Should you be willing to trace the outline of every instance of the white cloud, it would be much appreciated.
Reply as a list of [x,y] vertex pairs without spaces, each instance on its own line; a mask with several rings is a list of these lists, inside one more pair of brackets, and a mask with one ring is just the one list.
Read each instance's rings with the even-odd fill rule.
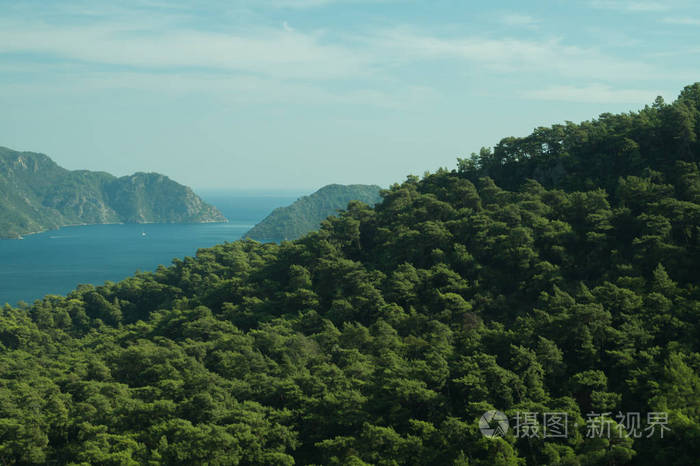
[[663,19],[663,23],[682,25],[691,25],[696,26],[700,25],[700,18],[684,17],[668,17]]
[[348,4],[372,4],[392,2],[398,0],[254,0],[250,2],[250,6],[255,7],[267,7],[293,9],[308,9],[328,6],[330,5],[343,3]]
[[[278,28],[231,32],[214,32],[170,27],[160,24],[95,23],[89,26],[59,26],[46,24],[0,22],[0,53],[21,53],[44,54],[66,62],[124,67],[138,71],[202,72],[241,73],[276,79],[313,81],[359,79],[371,79],[383,74],[391,64],[418,63],[431,60],[443,60],[476,65],[485,72],[512,73],[545,73],[549,76],[586,76],[590,79],[619,80],[637,80],[658,77],[658,72],[647,64],[609,56],[596,49],[566,45],[559,39],[537,40],[473,37],[440,37],[400,28],[362,36],[346,37],[341,41],[330,32],[305,32],[291,27],[285,22]],[[520,18],[514,21],[524,24],[529,20]]]
[[443,38],[425,35],[404,29],[396,29],[385,33],[374,39],[372,43],[374,49],[383,49],[385,55],[400,63],[429,59],[436,60],[459,60],[479,66],[478,72],[488,71],[504,73],[530,73],[539,74],[549,77],[585,77],[589,79],[602,79],[614,81],[648,79],[658,76],[658,72],[648,64],[622,59],[607,55],[596,49],[565,45],[558,39],[543,40],[501,39],[489,39],[478,37]]
[[506,14],[500,17],[500,22],[506,26],[519,27],[533,28],[537,27],[540,20],[529,15],[513,13],[510,14]]
[[324,6],[331,4],[335,2],[335,0],[269,0],[263,3],[267,5],[280,8],[310,8]]
[[253,33],[243,34],[171,29],[161,30],[144,29],[120,24],[100,24],[92,26],[61,27],[42,24],[8,24],[0,24],[0,52],[46,54],[56,57],[81,62],[153,69],[158,68],[208,68],[222,70],[255,73],[287,79],[324,79],[362,75],[368,71],[368,64],[363,57],[347,47],[323,43],[321,34],[300,32],[287,28],[259,30]]
[[632,89],[615,89],[609,86],[597,84],[581,87],[564,85],[562,86],[554,86],[543,89],[526,91],[521,96],[529,99],[571,102],[596,103],[621,103],[644,104],[652,101],[659,95],[663,95],[661,91]]
[[0,97],[10,97],[20,95],[40,96],[50,98],[57,95],[68,96],[102,95],[107,91],[124,89],[142,91],[169,98],[184,94],[191,95],[215,95],[220,102],[255,104],[264,103],[289,104],[358,106],[405,109],[442,98],[434,89],[424,86],[399,85],[391,89],[376,89],[369,87],[361,87],[339,91],[330,90],[316,84],[296,80],[286,81],[272,78],[249,75],[200,72],[196,73],[180,72],[122,71],[97,71],[85,65],[55,67],[50,65],[0,65],[0,75],[14,73],[26,75],[30,73],[41,74],[53,71],[51,82],[28,80],[3,84],[0,88]]
[[[407,28],[398,28],[351,36],[332,31],[302,31],[282,22],[279,27],[216,32],[176,27],[165,18],[156,18],[150,22],[94,21],[89,25],[59,25],[28,21],[0,21],[0,53],[27,54],[31,57],[49,55],[52,60],[8,61],[3,66],[20,66],[20,70],[11,71],[17,76],[32,75],[26,86],[37,85],[44,76],[45,85],[59,86],[62,75],[89,86],[161,90],[222,92],[251,99],[276,100],[293,99],[342,103],[364,102],[370,105],[395,106],[400,99],[436,98],[437,94],[424,86],[415,86],[412,73],[396,72],[395,66],[430,65],[435,61],[444,61],[454,72],[463,73],[466,64],[470,72],[486,76],[491,74],[514,76],[546,83],[581,81],[614,83],[666,79],[672,73],[639,61],[618,58],[596,48],[571,46],[560,39],[527,40],[515,38],[491,38],[480,36],[438,36]],[[504,20],[516,24],[534,24],[535,18],[516,15]],[[602,95],[604,88],[581,88],[572,95],[580,95],[582,89]],[[562,88],[550,88],[549,92],[561,92]],[[4,86],[13,78],[5,76]]]
[[670,10],[670,4],[666,3],[651,1],[638,1],[624,0],[620,1],[608,0],[595,0],[590,3],[595,8],[631,12],[656,12]]

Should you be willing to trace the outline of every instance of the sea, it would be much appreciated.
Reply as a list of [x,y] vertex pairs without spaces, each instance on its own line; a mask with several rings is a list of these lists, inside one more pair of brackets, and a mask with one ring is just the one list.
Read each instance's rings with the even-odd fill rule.
[[160,265],[169,266],[173,259],[194,256],[198,249],[237,240],[275,208],[291,204],[304,193],[217,192],[199,193],[205,201],[217,207],[229,221],[228,223],[184,224],[123,224],[72,226],[26,236],[20,240],[10,239],[0,240],[0,306],[6,303],[14,306],[22,301],[30,304],[48,294],[65,295],[79,284],[101,285],[106,281],[118,281],[140,271],[153,271]]

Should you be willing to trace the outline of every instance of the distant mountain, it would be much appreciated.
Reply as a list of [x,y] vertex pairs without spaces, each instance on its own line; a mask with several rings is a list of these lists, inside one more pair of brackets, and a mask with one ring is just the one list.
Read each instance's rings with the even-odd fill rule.
[[118,178],[107,173],[82,170],[70,171],[59,166],[46,155],[32,152],[19,152],[0,146],[0,237],[8,238],[17,237],[23,234],[77,224],[126,223],[194,223],[227,221],[215,207],[205,203],[189,188],[173,181],[166,176],[154,173],[138,173]]
[[339,209],[345,209],[351,200],[358,200],[371,206],[382,200],[379,194],[381,187],[374,185],[346,185],[332,184],[323,187],[310,195],[302,197],[289,206],[278,208],[243,236],[260,241],[270,241],[293,240],[319,228],[321,222],[329,216],[336,214]]

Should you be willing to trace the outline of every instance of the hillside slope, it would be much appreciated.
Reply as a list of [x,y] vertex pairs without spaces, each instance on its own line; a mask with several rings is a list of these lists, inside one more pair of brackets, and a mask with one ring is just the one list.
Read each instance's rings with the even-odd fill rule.
[[374,185],[346,185],[332,184],[323,187],[310,195],[302,197],[289,206],[277,208],[269,215],[243,236],[260,241],[294,240],[310,232],[318,229],[322,221],[331,215],[335,215],[340,209],[345,209],[350,201],[355,200],[371,205],[382,200],[379,194],[381,187]]
[[[172,266],[99,287],[81,286],[66,297],[50,296],[23,309],[4,308],[0,314],[0,458],[3,463],[340,465],[391,464],[458,465],[691,465],[700,457],[700,174],[699,125],[685,126],[688,144],[680,144],[673,129],[679,113],[700,122],[700,84],[687,88],[678,102],[656,105],[631,115],[609,116],[567,128],[579,139],[575,150],[560,155],[569,180],[576,184],[576,166],[580,166],[582,190],[553,180],[550,188],[530,179],[525,167],[547,165],[547,153],[511,163],[514,172],[460,163],[458,170],[442,170],[392,186],[374,208],[353,201],[342,215],[324,220],[320,230],[284,244],[238,241],[200,250],[194,258],[173,261]],[[505,436],[484,437],[481,417],[492,410],[501,410],[510,421]],[[600,147],[613,147],[623,136],[637,144],[637,165],[618,164],[619,152],[599,153]],[[584,159],[590,153],[612,173],[597,177],[575,161]],[[470,178],[487,168],[518,188],[504,189],[488,177]],[[646,125],[643,142],[630,137],[639,125]],[[663,147],[664,166],[656,165],[657,149]]]
[[165,176],[153,173],[140,173],[118,178],[104,172],[70,171],[59,166],[45,155],[29,152],[18,152],[0,146],[0,238],[16,237],[22,234],[56,228],[70,224],[127,223],[185,223],[226,221],[217,209],[205,203],[188,188],[177,183]]

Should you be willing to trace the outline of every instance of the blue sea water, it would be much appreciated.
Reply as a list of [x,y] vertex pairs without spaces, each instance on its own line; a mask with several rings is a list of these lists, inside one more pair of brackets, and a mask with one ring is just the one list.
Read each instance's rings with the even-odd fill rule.
[[204,200],[218,207],[228,219],[230,223],[202,224],[128,224],[73,226],[26,236],[23,240],[0,240],[0,306],[6,302],[14,305],[20,300],[30,303],[47,294],[65,295],[79,284],[101,285],[106,281],[118,281],[138,271],[152,271],[159,265],[169,265],[174,257],[182,258],[194,255],[198,248],[208,247],[228,241],[235,241],[275,208],[292,203],[299,196],[290,194],[268,195],[232,193],[217,193],[203,196]]

